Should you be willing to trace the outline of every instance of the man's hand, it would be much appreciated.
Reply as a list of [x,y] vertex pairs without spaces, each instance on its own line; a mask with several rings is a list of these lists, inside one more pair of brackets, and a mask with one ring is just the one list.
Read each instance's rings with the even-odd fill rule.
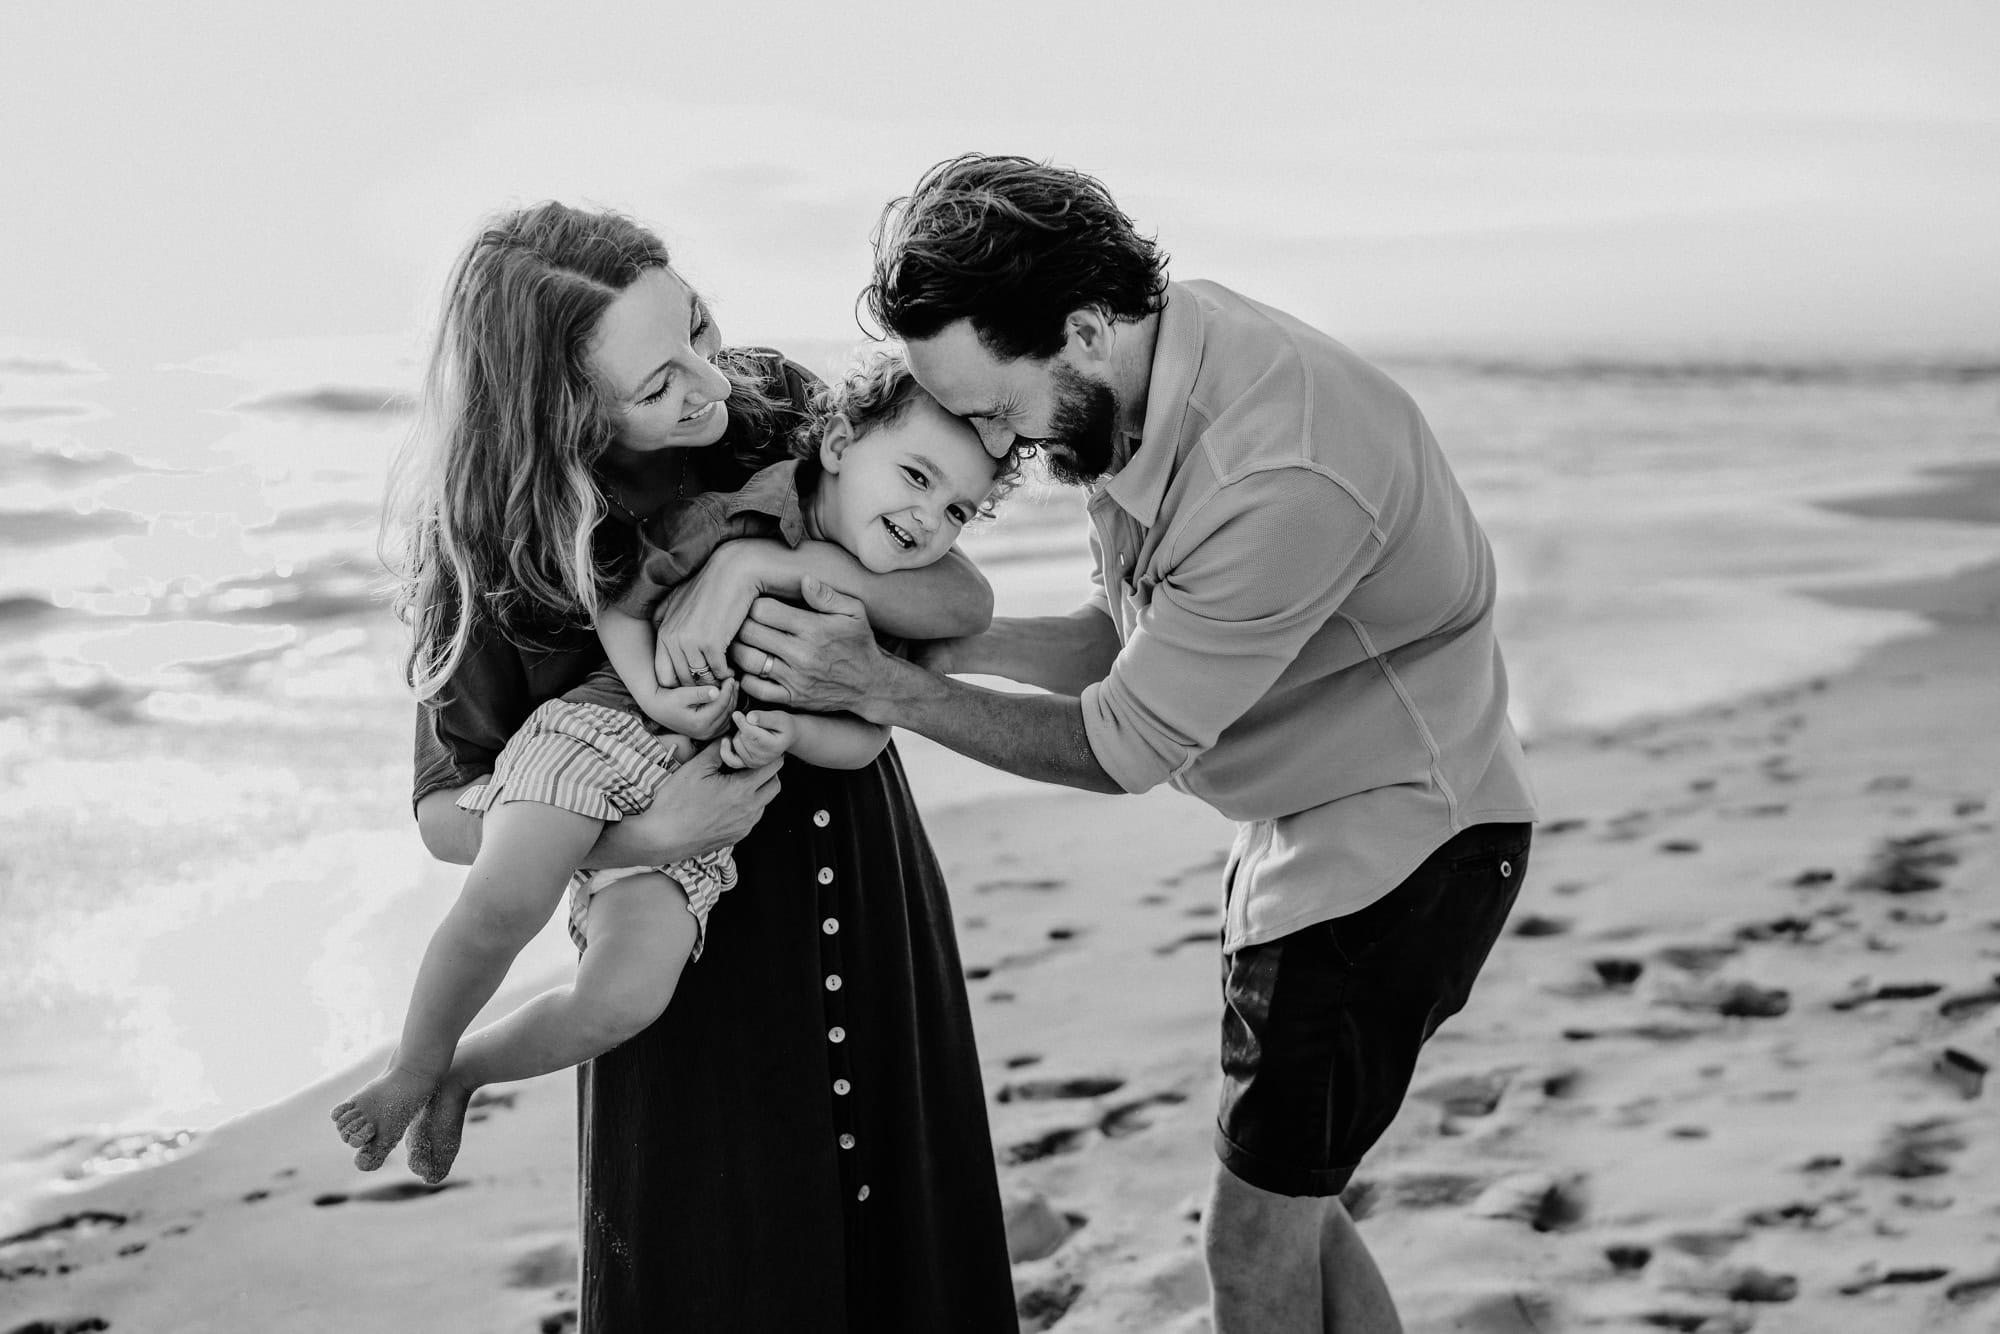
[[723,740],[720,751],[724,764],[732,768],[754,768],[775,762],[791,750],[797,736],[797,715],[781,709],[732,714],[736,729],[733,735]]
[[884,680],[893,662],[876,644],[862,602],[809,577],[801,586],[805,609],[769,597],[755,599],[729,654],[742,679],[744,693],[755,700],[819,712],[850,712],[870,721],[887,721],[875,714]]

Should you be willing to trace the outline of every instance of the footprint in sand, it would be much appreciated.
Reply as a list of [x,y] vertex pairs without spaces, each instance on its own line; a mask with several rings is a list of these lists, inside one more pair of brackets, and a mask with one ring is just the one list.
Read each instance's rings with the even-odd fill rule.
[[1657,850],[1663,853],[1683,855],[1697,853],[1701,850],[1701,845],[1698,841],[1686,839],[1665,840],[1657,845]]
[[978,893],[1005,891],[1024,891],[1041,893],[1066,888],[1068,881],[1052,878],[1011,878],[985,881],[975,885],[974,890]]
[[126,1226],[130,1220],[127,1215],[92,1210],[67,1215],[60,1219],[0,1238],[0,1283],[26,1277],[44,1277],[71,1272],[75,1266],[63,1259],[72,1244],[111,1234]]
[[1836,1290],[1843,1295],[1860,1295],[1882,1286],[1923,1284],[1937,1281],[1949,1276],[1950,1269],[1942,1267],[1923,1267],[1901,1268],[1878,1272],[1870,1264],[1854,1279],[1839,1286]]
[[1947,844],[1949,835],[1942,831],[1931,830],[1884,840],[1875,851],[1869,867],[1852,883],[1854,889],[1898,896],[1935,890],[1942,886],[1943,880],[1936,872],[1957,864],[1959,857]]
[[1119,1138],[1136,1133],[1149,1127],[1152,1121],[1143,1114],[1149,1107],[1181,1104],[1187,1100],[1187,1094],[1169,1090],[1113,1107],[1100,1118],[1096,1129],[1107,1138]]
[[579,1315],[575,1309],[569,1308],[543,1317],[537,1327],[540,1334],[571,1334],[579,1328]]
[[1468,1212],[1476,1217],[1527,1222],[1536,1232],[1555,1232],[1572,1230],[1582,1224],[1588,1212],[1582,1177],[1574,1176],[1560,1180],[1540,1172],[1523,1172],[1504,1177],[1488,1186],[1470,1205]]
[[1604,1249],[1605,1258],[1616,1274],[1635,1274],[1645,1269],[1652,1259],[1652,1249],[1646,1246],[1637,1244],[1612,1244]]
[[574,1241],[558,1240],[529,1250],[520,1255],[508,1269],[507,1286],[515,1288],[549,1288],[573,1281],[578,1274],[578,1254]]
[[1611,990],[1629,990],[1644,973],[1644,964],[1639,960],[1621,957],[1606,957],[1591,960],[1591,967],[1603,986]]
[[452,1181],[430,1184],[419,1181],[403,1181],[390,1183],[351,1193],[331,1192],[316,1197],[312,1202],[316,1207],[332,1207],[350,1202],[397,1203],[432,1195],[464,1186],[464,1182]]
[[1171,887],[1196,878],[1207,878],[1222,870],[1228,864],[1228,851],[1220,851],[1198,863],[1194,864],[1161,879],[1159,883]]
[[1895,1126],[1885,1136],[1878,1151],[1856,1169],[1863,1175],[1886,1176],[1907,1180],[1945,1174],[1950,1171],[1950,1156],[1966,1148],[1965,1139],[1955,1132],[1951,1118],[1933,1118],[1923,1121]]
[[468,1109],[466,1119],[467,1123],[478,1123],[488,1119],[493,1111],[513,1109],[519,1096],[514,1091],[496,1092],[482,1090],[473,1096],[467,1105]]
[[1186,933],[1173,940],[1154,947],[1153,951],[1156,955],[1163,956],[1171,955],[1183,947],[1191,945],[1214,946],[1218,941],[1218,934],[1214,929]]
[[1511,1081],[1514,1071],[1496,1070],[1487,1072],[1446,1077],[1413,1090],[1411,1097],[1440,1106],[1448,1115],[1460,1117],[1485,1117],[1493,1112]]
[[1511,934],[1526,938],[1538,938],[1565,934],[1571,930],[1574,921],[1568,918],[1528,914],[1515,921]]
[[1939,1005],[1939,1013],[1946,1018],[1963,1019],[1980,1014],[2000,1003],[2000,975],[1996,975],[1993,986],[1977,991],[1956,993],[1945,998]]
[[1019,1069],[1039,1064],[1044,1058],[1038,1054],[1024,1053],[1007,1058],[1004,1064],[1009,1069]]
[[1894,1001],[1926,998],[1943,990],[1942,984],[1927,982],[1884,984],[1854,993],[1831,1002],[1831,1008],[1837,1011],[1850,1011],[1875,1001]]
[[93,1334],[112,1328],[102,1317],[87,1316],[36,1320],[13,1328],[7,1334]]
[[1088,1130],[1081,1127],[1061,1127],[1009,1146],[1000,1156],[1006,1165],[1018,1165],[1073,1152],[1080,1148]]
[[1032,1287],[1017,1296],[1017,1313],[1022,1334],[1037,1334],[1053,1326],[1062,1319],[1081,1294],[1084,1285],[1078,1279],[1065,1275]]
[[1713,971],[1729,958],[1740,952],[1740,946],[1733,944],[1684,944],[1665,946],[1656,951],[1656,956],[1663,962],[1692,974],[1702,975]]
[[1000,1103],[1016,1101],[1042,1101],[1089,1098],[1116,1091],[1124,1085],[1124,1079],[1108,1076],[1082,1076],[1066,1079],[1046,1079],[1032,1080],[1003,1086],[994,1097]]

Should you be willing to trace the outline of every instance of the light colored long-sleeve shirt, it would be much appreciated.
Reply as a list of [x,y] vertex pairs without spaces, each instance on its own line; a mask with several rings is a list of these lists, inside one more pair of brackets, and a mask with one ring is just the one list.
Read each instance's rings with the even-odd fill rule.
[[1493,554],[1418,407],[1390,379],[1323,333],[1211,282],[1172,283],[1158,329],[1142,433],[1127,462],[1091,495],[1094,605],[1112,619],[1123,647],[1108,676],[1082,693],[1086,731],[1099,764],[1129,792],[1169,782],[1240,823],[1229,865],[1225,949],[1236,950],[1366,906],[1392,889],[1453,834],[1473,824],[1534,819],[1523,753],[1507,718],[1507,684],[1493,628]]

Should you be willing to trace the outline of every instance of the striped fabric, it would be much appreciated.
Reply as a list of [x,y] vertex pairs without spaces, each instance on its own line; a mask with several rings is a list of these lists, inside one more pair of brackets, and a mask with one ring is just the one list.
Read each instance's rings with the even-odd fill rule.
[[[541,705],[509,740],[487,781],[470,786],[456,801],[461,808],[481,814],[506,801],[534,801],[611,823],[646,810],[657,784],[678,766],[668,738],[649,731],[640,715],[597,705],[556,699]],[[736,884],[737,874],[731,851],[727,848],[668,866],[578,870],[570,885],[569,933],[580,950],[586,946],[585,927],[591,897],[607,885],[636,874],[658,871],[680,883],[699,927],[693,958],[701,955],[708,913],[718,897]]]

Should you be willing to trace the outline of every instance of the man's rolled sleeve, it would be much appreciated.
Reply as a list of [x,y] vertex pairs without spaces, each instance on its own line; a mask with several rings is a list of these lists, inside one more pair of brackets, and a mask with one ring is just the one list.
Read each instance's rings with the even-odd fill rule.
[[[1223,731],[1256,704],[1367,572],[1380,545],[1380,534],[1371,515],[1329,477],[1308,469],[1275,467],[1224,485],[1187,520],[1145,602],[1114,618],[1127,631],[1123,648],[1106,679],[1085,689],[1081,700],[1087,737],[1102,768],[1128,792],[1141,792],[1181,773],[1214,744]],[[1143,596],[1121,587],[1121,597]]]

